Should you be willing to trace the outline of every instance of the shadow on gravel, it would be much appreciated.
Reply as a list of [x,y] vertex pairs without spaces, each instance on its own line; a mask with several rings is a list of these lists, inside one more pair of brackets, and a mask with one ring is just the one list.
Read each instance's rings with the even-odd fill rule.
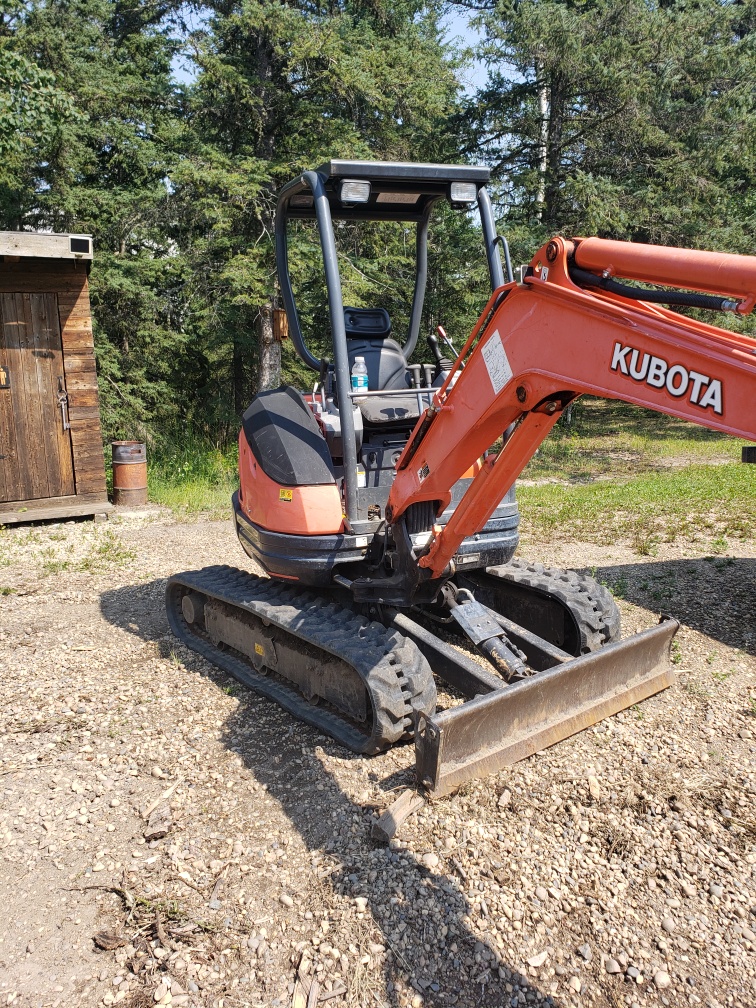
[[[317,904],[328,904],[331,895],[346,897],[354,908],[354,897],[367,897],[364,917],[355,921],[353,933],[338,933],[330,937],[355,943],[364,951],[371,943],[383,945],[387,952],[382,970],[382,982],[376,983],[376,967],[355,966],[352,954],[348,982],[361,1005],[386,1004],[399,1008],[410,1005],[415,992],[421,994],[423,1006],[470,1008],[513,1008],[518,1005],[560,1005],[504,960],[491,942],[483,942],[469,929],[469,915],[478,912],[461,891],[473,882],[458,871],[450,878],[430,870],[413,854],[374,843],[369,836],[375,808],[351,800],[316,755],[317,747],[328,755],[361,763],[368,781],[377,779],[369,757],[356,756],[245,687],[236,685],[239,706],[223,727],[223,744],[240,757],[259,783],[275,798],[310,852],[324,855],[320,864],[330,870],[312,875]],[[101,612],[109,622],[157,644],[168,654],[174,645],[162,607],[165,581],[106,590],[101,597]],[[220,689],[227,689],[232,677],[181,646],[183,662],[187,670],[210,678]],[[504,866],[493,863],[483,867],[486,874]],[[289,998],[267,1003],[289,1007]],[[317,931],[317,913],[312,928]],[[397,771],[398,780],[406,771]]]
[[729,646],[756,654],[756,623],[754,619],[754,600],[756,596],[756,558],[711,557],[702,559],[661,561],[593,568],[583,570],[610,587],[616,596],[653,611],[671,615],[686,625]]

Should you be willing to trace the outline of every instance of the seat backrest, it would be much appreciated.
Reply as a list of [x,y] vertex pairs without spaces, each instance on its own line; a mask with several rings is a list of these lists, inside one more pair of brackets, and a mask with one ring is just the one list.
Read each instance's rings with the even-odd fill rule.
[[357,355],[364,358],[368,373],[369,389],[376,390],[406,388],[409,383],[407,377],[407,365],[399,344],[391,338],[391,322],[387,311],[381,308],[371,309],[344,307],[344,314],[348,348],[350,371]]

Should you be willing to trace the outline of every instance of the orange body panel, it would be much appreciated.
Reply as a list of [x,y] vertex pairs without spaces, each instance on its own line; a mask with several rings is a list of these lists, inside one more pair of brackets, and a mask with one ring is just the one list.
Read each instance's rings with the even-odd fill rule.
[[245,514],[254,524],[267,530],[296,535],[325,535],[336,534],[344,530],[342,507],[338,489],[336,484],[292,487],[283,487],[265,474],[257,462],[242,431],[239,438],[240,505]]
[[744,299],[738,311],[744,314],[752,310],[756,301],[756,257],[742,255],[648,245],[594,238],[575,239],[574,259],[579,268],[598,273],[608,270],[608,275],[671,286],[730,295]]
[[[434,399],[434,406],[423,414],[397,464],[397,473],[388,501],[387,515],[393,523],[415,501],[438,501],[438,513],[448,505],[451,487],[513,422],[518,425],[497,457],[488,457],[445,528],[436,531],[428,552],[418,562],[440,578],[465,537],[479,531],[558,419],[564,404],[584,393],[622,400],[745,438],[756,438],[756,342],[669,311],[602,292],[585,291],[570,281],[567,258],[574,245],[557,237],[534,256],[534,274],[523,285],[509,284],[494,293],[454,367]],[[659,257],[678,250],[656,249],[645,275],[661,283]],[[732,257],[749,260],[754,293],[756,289],[756,257]]]

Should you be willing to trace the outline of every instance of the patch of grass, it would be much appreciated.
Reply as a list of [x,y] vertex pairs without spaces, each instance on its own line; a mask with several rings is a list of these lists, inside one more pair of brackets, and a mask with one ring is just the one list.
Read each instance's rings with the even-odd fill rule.
[[213,517],[227,517],[231,510],[231,496],[238,487],[237,467],[238,463],[238,449],[236,445],[224,451],[198,442],[188,442],[169,451],[157,449],[148,464],[148,492],[149,500],[167,507],[179,515],[206,513]]
[[[611,593],[616,598],[623,599],[626,597],[628,589],[628,582],[626,578],[620,576],[613,584],[608,582],[601,582]],[[595,573],[591,576],[595,577]],[[593,568],[594,572],[597,569]]]
[[686,679],[681,684],[682,688],[693,696],[704,699],[710,696],[709,692],[697,681],[690,679]]
[[756,523],[756,478],[750,467],[738,464],[721,465],[694,465],[663,473],[647,473],[623,482],[615,480],[572,486],[549,484],[519,487],[518,498],[525,524],[535,535],[544,537],[569,535],[582,540],[605,544],[621,540],[630,542],[639,553],[652,554],[661,542],[672,542],[679,536],[690,538],[697,536],[742,538],[750,536]]
[[136,552],[126,547],[120,538],[111,529],[106,529],[99,540],[92,548],[87,556],[76,565],[77,570],[91,572],[95,572],[109,567],[121,565],[136,557]]
[[614,475],[625,476],[629,470],[636,472],[670,470],[687,464],[735,461],[740,457],[741,441],[684,421],[620,402],[584,396],[573,405],[571,424],[563,417],[523,473],[523,478],[536,480],[552,478],[583,481]]
[[70,561],[52,558],[50,559],[46,559],[42,564],[42,570],[44,574],[53,575],[72,570],[75,565]]
[[102,533],[86,555],[78,561],[63,559],[57,556],[51,547],[41,550],[43,574],[53,575],[68,571],[77,572],[96,573],[122,565],[136,557],[135,551],[125,546],[123,542],[111,529],[107,528]]

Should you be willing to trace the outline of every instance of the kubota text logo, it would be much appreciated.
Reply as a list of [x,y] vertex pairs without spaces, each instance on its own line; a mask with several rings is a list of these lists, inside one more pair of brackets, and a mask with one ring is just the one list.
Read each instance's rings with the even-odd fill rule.
[[665,360],[617,342],[614,346],[611,368],[640,382],[644,381],[650,386],[660,389],[664,387],[673,396],[679,398],[688,395],[689,401],[703,409],[711,407],[716,414],[722,415],[722,385],[720,380],[712,378],[678,364],[670,366]]

